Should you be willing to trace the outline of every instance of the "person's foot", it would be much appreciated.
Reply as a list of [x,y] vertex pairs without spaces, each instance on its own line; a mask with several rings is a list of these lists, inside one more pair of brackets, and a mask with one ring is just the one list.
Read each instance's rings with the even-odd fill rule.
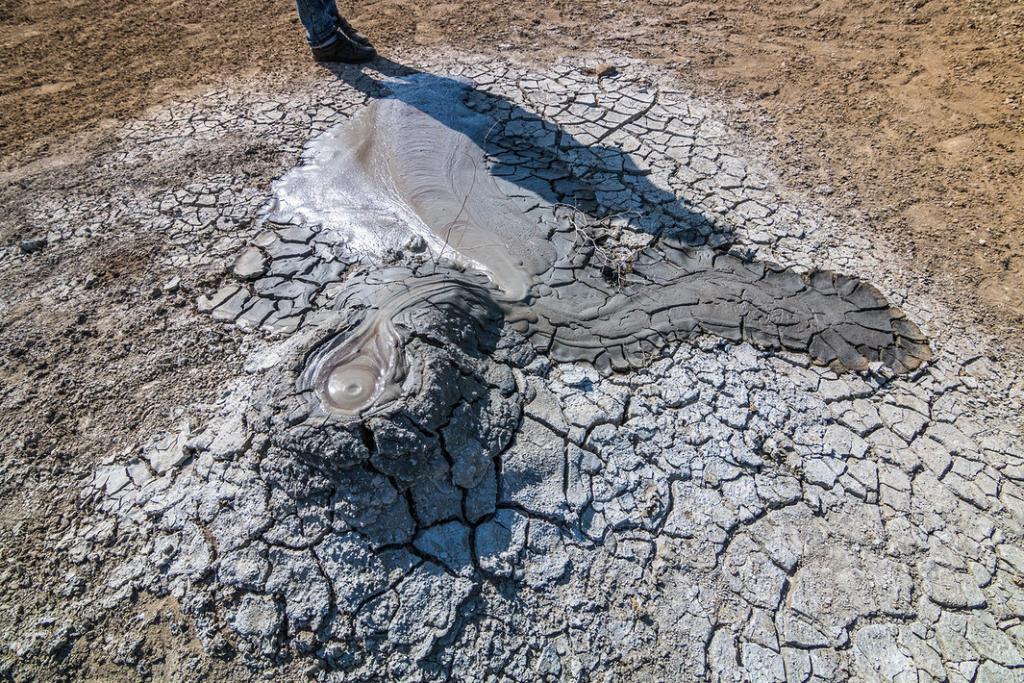
[[336,34],[335,39],[327,45],[311,48],[314,59],[319,62],[363,63],[373,60],[376,56],[376,52],[371,46],[358,43],[340,30]]
[[354,41],[366,46],[371,46],[369,39],[362,33],[353,27],[347,20],[340,16],[338,16],[335,23],[337,28]]

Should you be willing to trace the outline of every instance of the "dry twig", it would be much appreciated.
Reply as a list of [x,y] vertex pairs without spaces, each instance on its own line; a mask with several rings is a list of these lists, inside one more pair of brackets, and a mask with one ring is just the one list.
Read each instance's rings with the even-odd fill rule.
[[620,290],[625,285],[626,279],[631,272],[636,259],[643,250],[644,246],[630,247],[613,238],[618,230],[612,223],[617,219],[632,215],[636,212],[623,212],[596,219],[570,205],[560,205],[572,211],[567,219],[574,230],[577,243],[591,250],[594,264],[600,268],[606,280]]

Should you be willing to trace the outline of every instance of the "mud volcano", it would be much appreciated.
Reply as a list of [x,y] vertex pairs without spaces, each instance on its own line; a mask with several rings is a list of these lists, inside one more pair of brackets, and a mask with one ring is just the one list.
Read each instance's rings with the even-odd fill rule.
[[[427,270],[392,269],[353,279],[339,301],[360,311],[359,322],[310,354],[299,388],[313,391],[324,409],[346,418],[381,412],[408,393],[402,386],[411,362],[403,351],[410,332],[396,321],[406,310],[438,306],[458,317],[476,318],[497,308],[542,353],[557,361],[587,361],[605,373],[644,365],[656,348],[704,332],[766,348],[809,353],[815,361],[840,369],[861,370],[878,360],[900,373],[915,368],[931,354],[922,332],[872,286],[851,277],[826,271],[798,272],[729,253],[726,239],[667,190],[656,185],[624,150],[584,141],[499,96],[483,93],[455,79],[417,73],[387,81],[388,94],[310,145],[303,164],[278,182],[271,221],[319,227],[321,235],[367,262],[379,263],[413,253],[434,264]],[[613,207],[599,199],[610,190],[619,197]]]
[[[876,680],[884,672],[926,680],[1016,680],[1020,671],[1024,444],[1019,366],[985,357],[984,342],[958,328],[914,285],[898,304],[943,337],[937,358],[903,374],[929,355],[922,336],[870,286],[832,272],[798,272],[816,262],[898,288],[909,283],[892,252],[788,193],[748,155],[750,137],[729,131],[716,104],[695,98],[647,64],[623,62],[619,75],[596,78],[590,62],[569,59],[537,69],[490,57],[462,55],[429,68],[473,80],[475,87],[380,62],[327,75],[295,91],[225,93],[159,112],[61,183],[65,205],[89,208],[88,222],[54,212],[47,193],[27,204],[37,221],[63,224],[70,257],[110,237],[150,240],[165,234],[164,268],[182,276],[180,302],[195,294],[206,319],[183,307],[152,315],[192,335],[141,367],[146,379],[182,348],[198,364],[213,340],[236,339],[239,362],[214,393],[201,383],[180,410],[140,418],[137,436],[98,466],[51,546],[74,563],[75,574],[52,573],[52,597],[37,602],[38,585],[21,581],[34,611],[16,612],[12,657],[28,651],[51,672],[53,645],[105,623],[72,649],[103,656],[82,674],[109,678],[111,657],[150,652],[142,663],[213,662],[188,678],[350,681],[607,680]],[[314,140],[302,165],[283,154],[256,179],[242,161],[254,149],[300,150]],[[230,270],[216,290],[206,284],[227,258]],[[173,381],[196,382],[192,366],[182,365]],[[89,203],[99,187],[117,209]],[[187,188],[172,168],[198,176]],[[196,150],[215,165],[196,169]]]

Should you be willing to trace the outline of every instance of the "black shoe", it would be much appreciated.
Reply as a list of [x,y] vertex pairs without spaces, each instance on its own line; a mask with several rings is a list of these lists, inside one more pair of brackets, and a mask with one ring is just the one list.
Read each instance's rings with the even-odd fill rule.
[[337,28],[354,41],[366,46],[371,46],[369,39],[363,34],[352,26],[347,20],[340,16],[338,16],[335,24]]
[[377,56],[376,52],[372,47],[356,42],[340,31],[337,30],[335,40],[329,44],[321,47],[311,48],[314,59],[319,62],[365,63],[372,60]]

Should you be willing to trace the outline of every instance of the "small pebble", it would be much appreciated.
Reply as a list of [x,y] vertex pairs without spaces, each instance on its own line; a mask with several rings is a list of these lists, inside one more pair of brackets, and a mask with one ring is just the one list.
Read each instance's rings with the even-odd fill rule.
[[22,240],[19,245],[22,252],[26,254],[31,254],[42,250],[47,244],[47,240],[44,236],[37,238],[33,238]]

